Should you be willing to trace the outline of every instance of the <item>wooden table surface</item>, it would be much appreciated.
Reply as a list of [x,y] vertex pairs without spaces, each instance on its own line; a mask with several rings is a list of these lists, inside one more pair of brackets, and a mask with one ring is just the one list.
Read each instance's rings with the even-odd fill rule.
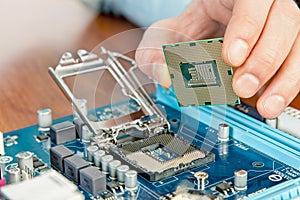
[[[47,5],[48,13],[39,13],[42,17],[39,22],[29,23],[32,18],[24,19],[24,16],[17,16],[16,22],[22,23],[13,26],[23,26],[19,29],[6,28],[6,37],[2,36],[0,40],[1,45],[0,51],[0,129],[3,133],[38,123],[37,122],[37,109],[48,107],[52,109],[53,118],[57,118],[68,115],[72,113],[72,107],[52,79],[48,73],[48,66],[56,66],[63,52],[68,51],[75,53],[78,49],[83,48],[89,50],[93,49],[97,44],[111,36],[123,31],[136,28],[134,25],[122,18],[115,17],[104,15],[97,16],[89,13],[85,8],[81,8],[80,5],[70,5],[69,1],[64,1],[59,5],[52,3]],[[75,9],[61,22],[62,16],[65,16],[63,6]],[[53,18],[51,10],[56,9],[58,7],[61,9],[61,16],[58,14]],[[295,100],[292,104],[300,109],[300,99],[298,94],[297,102]],[[0,9],[1,14],[9,9],[9,6],[13,6],[8,3],[7,7],[3,6]],[[6,19],[5,21],[0,23],[9,26],[15,22]],[[25,16],[33,11],[24,12],[23,8],[20,12]],[[246,101],[253,103],[255,98]],[[12,13],[5,12],[9,15]],[[54,12],[59,13],[57,10]],[[35,15],[34,19],[37,20]]]

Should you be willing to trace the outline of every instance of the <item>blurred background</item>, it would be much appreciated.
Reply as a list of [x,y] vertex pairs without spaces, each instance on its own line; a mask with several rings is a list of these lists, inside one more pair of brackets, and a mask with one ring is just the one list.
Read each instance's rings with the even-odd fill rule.
[[102,41],[111,36],[129,29],[137,27],[123,18],[109,15],[100,15],[82,2],[78,0],[24,0],[20,1],[14,0],[4,0],[0,2],[0,11],[1,15],[0,20],[1,25],[0,38],[0,131],[5,132],[17,129],[37,123],[37,115],[36,111],[41,108],[50,107],[53,112],[53,118],[61,117],[72,113],[72,109],[70,104],[63,95],[48,73],[48,66],[56,66],[62,54],[67,51],[74,53],[81,48],[91,50]]

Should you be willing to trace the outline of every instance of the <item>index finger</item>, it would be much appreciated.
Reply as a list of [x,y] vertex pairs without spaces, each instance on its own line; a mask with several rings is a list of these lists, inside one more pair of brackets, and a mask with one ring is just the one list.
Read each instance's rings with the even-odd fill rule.
[[261,34],[267,19],[270,10],[274,2],[274,0],[236,0],[233,8],[232,17],[227,27],[224,38],[223,51],[223,58],[229,65],[234,66],[239,66],[243,64],[249,55],[259,38]]

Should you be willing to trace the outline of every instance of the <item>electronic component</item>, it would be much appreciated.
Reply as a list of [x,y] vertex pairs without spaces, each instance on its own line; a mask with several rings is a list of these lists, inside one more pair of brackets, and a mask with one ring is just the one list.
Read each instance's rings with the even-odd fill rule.
[[248,172],[244,170],[238,170],[234,172],[234,188],[237,190],[243,190],[247,189],[247,180]]
[[37,111],[38,115],[38,121],[39,129],[41,130],[45,130],[49,129],[52,124],[52,112],[50,108],[42,108],[44,109],[40,109]]
[[136,189],[137,185],[138,187],[137,176],[137,172],[134,170],[130,170],[126,172],[125,175],[125,189],[129,190],[133,190]]
[[45,164],[42,162],[38,160],[39,161],[33,162],[33,167],[36,168],[43,167]]
[[124,190],[124,189],[122,185],[120,185],[120,183],[114,180],[107,182],[107,189],[113,193],[115,194],[119,191],[121,191],[123,194]]
[[36,177],[30,180],[8,185],[5,187],[1,188],[1,194],[3,199],[16,199],[29,200],[36,199],[51,200],[55,199],[78,200],[84,200],[84,196],[79,192],[76,185],[75,185],[60,174],[52,170],[49,171],[49,172],[42,175]]
[[92,133],[86,125],[85,125],[83,126],[82,127],[82,131],[81,131],[82,133],[81,138],[82,142],[89,143],[90,141],[90,139],[92,135]]
[[75,125],[69,121],[65,121],[60,123],[55,124],[50,127],[50,133],[51,141],[56,144],[61,144],[67,142],[72,141],[76,139],[76,134]]
[[49,167],[45,165],[44,166],[37,169],[36,171],[40,173],[41,174],[47,173],[48,171],[52,169],[52,168]]
[[8,171],[8,179],[10,184],[16,183],[20,182],[22,177],[21,176],[21,172],[19,168],[15,167],[14,168],[10,168]]
[[103,150],[96,150],[98,151],[94,152],[93,156],[95,157],[93,157],[95,166],[100,167],[101,165],[101,158],[105,155],[105,151]]
[[228,124],[221,123],[223,124],[219,124],[218,131],[218,140],[222,142],[225,142],[229,140],[229,132],[230,128]]
[[63,171],[64,171],[64,159],[73,155],[75,153],[66,147],[62,145],[57,145],[59,146],[55,146],[51,148],[50,149],[50,159],[51,165],[52,165],[58,169],[58,170]]
[[202,105],[225,104],[239,104],[240,102],[239,97],[234,92],[232,88],[232,79],[233,75],[231,67],[226,64],[222,58],[222,47],[223,39],[204,40],[163,45],[163,49],[168,68],[169,68],[170,75],[176,94],[179,106],[188,106],[190,105],[195,106]]
[[230,194],[230,193],[234,193],[234,190],[231,184],[232,183],[229,183],[225,181],[217,185],[216,186],[216,190],[222,194],[226,196]]
[[101,169],[103,173],[108,174],[109,170],[108,167],[109,163],[113,160],[113,156],[111,155],[106,155],[102,157],[101,158]]
[[117,178],[120,183],[124,183],[125,179],[125,174],[128,170],[129,172],[129,167],[126,165],[119,165],[121,166],[117,167]]
[[80,185],[88,192],[94,195],[105,191],[106,189],[106,175],[104,174],[95,167],[90,166],[80,170]]
[[79,170],[89,166],[89,163],[77,155],[73,155],[64,159],[64,171],[66,175],[66,176],[70,178],[76,182],[79,182]]
[[101,198],[104,200],[117,200],[117,197],[114,195],[110,193],[105,193],[101,195]]
[[93,162],[94,152],[96,152],[98,149],[98,147],[94,145],[90,145],[92,146],[89,146],[86,148],[87,152],[87,160],[91,162]]
[[195,146],[184,140],[171,134],[161,134],[142,140],[120,145],[116,147],[111,146],[111,151],[113,155],[120,159],[125,161],[132,167],[138,171],[143,172],[140,174],[150,181],[156,181],[176,174],[187,170],[196,167],[212,162],[215,158],[213,153],[209,152],[205,152],[196,148]]
[[112,179],[116,179],[116,175],[117,167],[119,167],[121,164],[122,163],[118,160],[114,160],[110,162],[108,166],[109,168],[109,172],[111,180]]
[[33,168],[33,153],[28,151],[24,151],[26,152],[21,152],[17,154],[16,155],[16,156],[18,160],[18,166],[21,170],[25,170],[25,171],[34,169]]
[[77,118],[76,117],[73,121],[73,122],[75,125],[76,133],[76,137],[82,139],[82,129],[85,124],[84,123],[81,119]]
[[50,137],[46,134],[39,134],[41,135],[37,135],[36,137],[40,142],[45,141],[47,141],[49,138]]
[[195,177],[197,182],[196,182],[198,189],[204,190],[206,182],[207,177],[208,179],[208,174],[206,172],[200,171],[199,172],[195,172],[194,174],[194,178]]

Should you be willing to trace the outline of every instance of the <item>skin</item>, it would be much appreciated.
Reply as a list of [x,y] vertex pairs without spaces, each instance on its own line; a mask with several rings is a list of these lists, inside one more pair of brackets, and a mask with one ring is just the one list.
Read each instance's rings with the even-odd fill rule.
[[296,4],[291,0],[194,0],[184,12],[179,16],[156,22],[147,29],[136,53],[136,60],[141,70],[155,79],[164,87],[170,87],[171,83],[170,79],[161,48],[161,44],[173,43],[181,41],[187,41],[219,37],[224,37],[223,49],[222,50],[223,58],[228,65],[235,67],[235,72],[232,85],[234,90],[237,95],[243,98],[248,98],[254,96],[258,91],[261,95],[257,103],[257,108],[260,114],[266,118],[275,118],[283,111],[298,94],[300,89],[300,11]]

